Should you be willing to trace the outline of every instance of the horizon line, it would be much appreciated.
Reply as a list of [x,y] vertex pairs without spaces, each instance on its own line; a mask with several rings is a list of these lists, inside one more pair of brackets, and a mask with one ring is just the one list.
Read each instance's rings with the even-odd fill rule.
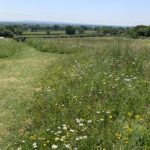
[[[96,26],[114,26],[118,27],[116,26],[121,27],[132,27],[140,25],[147,25],[145,24],[130,25],[122,25],[108,24],[107,25],[105,24],[89,23],[84,23],[76,22],[62,21],[55,21],[41,20],[0,20],[0,23],[23,23],[28,24],[26,23],[37,24],[48,24],[46,25],[51,24],[68,24],[72,25],[70,24],[75,25],[81,25]],[[148,24],[147,26],[149,26]]]

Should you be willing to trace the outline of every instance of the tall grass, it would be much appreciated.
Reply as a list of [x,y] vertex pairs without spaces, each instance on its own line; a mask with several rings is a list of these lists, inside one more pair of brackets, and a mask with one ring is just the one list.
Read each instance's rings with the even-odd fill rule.
[[35,103],[29,117],[32,121],[24,132],[20,133],[21,141],[19,138],[16,147],[24,150],[33,149],[46,150],[53,149],[96,150],[131,150],[135,149],[140,150],[148,150],[150,146],[149,118],[150,92],[150,68],[149,61],[150,51],[146,48],[139,51],[134,47],[135,43],[140,45],[141,41],[131,41],[127,39],[86,39],[82,41],[90,45],[90,40],[93,46],[90,50],[86,50],[79,54],[73,55],[69,55],[69,57],[62,60],[55,65],[49,67],[43,79],[35,92]]
[[74,40],[68,39],[69,40],[63,39],[28,39],[27,42],[30,46],[32,46],[38,50],[42,52],[48,52],[62,54],[69,54],[82,52],[85,48],[80,41],[81,40],[75,39]]
[[21,45],[15,41],[10,39],[1,39],[0,42],[0,58],[8,57],[13,55],[18,51],[21,49]]

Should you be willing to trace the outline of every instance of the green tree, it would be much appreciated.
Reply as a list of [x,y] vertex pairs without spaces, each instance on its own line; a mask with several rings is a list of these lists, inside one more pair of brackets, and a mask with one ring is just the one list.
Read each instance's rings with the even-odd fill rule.
[[98,33],[102,32],[101,31],[101,28],[99,27],[95,27],[94,30]]
[[20,28],[16,28],[18,29],[15,29],[14,33],[17,35],[21,35],[22,34],[22,30]]
[[130,37],[135,39],[139,37],[137,33],[137,31],[136,33],[133,29],[129,29],[127,32],[127,33]]
[[82,25],[79,27],[85,31],[89,29],[89,27],[84,25]]
[[60,26],[58,25],[54,25],[53,28],[53,30],[57,31],[60,30]]
[[150,26],[147,31],[147,37],[150,37]]
[[50,30],[47,30],[46,33],[48,35],[50,35]]
[[81,29],[78,30],[79,34],[83,34],[84,33],[84,29],[79,28]]
[[76,33],[76,29],[72,26],[66,26],[65,30],[66,32],[66,34],[70,35],[74,35]]
[[148,28],[148,26],[140,25],[138,27],[137,25],[134,29],[135,33],[136,32],[139,37],[143,36],[147,36]]
[[11,31],[7,29],[3,29],[5,30],[0,31],[0,36],[12,38],[14,37],[14,33]]

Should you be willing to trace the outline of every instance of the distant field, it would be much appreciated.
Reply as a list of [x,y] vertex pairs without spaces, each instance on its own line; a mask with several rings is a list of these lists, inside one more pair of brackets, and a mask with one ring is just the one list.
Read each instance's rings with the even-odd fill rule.
[[[46,35],[46,31],[44,32],[23,32],[23,35]],[[50,34],[55,35],[60,35],[65,34],[65,31],[50,31]]]
[[[50,32],[49,36],[46,32],[23,32],[22,35],[16,37],[20,37],[35,38],[60,38],[58,37],[62,38],[65,37],[63,38],[69,37],[71,37],[64,32],[66,31],[50,31]],[[84,37],[88,36],[86,37],[91,36],[99,36],[96,31],[86,31],[82,34],[76,33],[76,34],[71,36],[76,37]]]
[[[47,34],[46,31],[44,32],[24,32],[21,34],[26,35],[43,35]],[[65,31],[50,31],[50,34],[53,35],[59,35],[66,34]],[[97,31],[85,31],[85,33],[95,33]]]

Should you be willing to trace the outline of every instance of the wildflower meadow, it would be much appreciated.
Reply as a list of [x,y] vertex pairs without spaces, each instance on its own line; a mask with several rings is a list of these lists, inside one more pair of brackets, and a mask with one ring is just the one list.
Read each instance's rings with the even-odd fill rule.
[[[149,111],[150,89],[150,40],[136,40],[125,38],[89,38],[57,40],[48,40],[40,42],[38,40],[30,41],[30,46],[34,43],[34,47],[41,51],[53,45],[57,50],[52,52],[58,54],[57,63],[48,65],[43,77],[37,85],[33,96],[34,100],[33,107],[29,109],[27,119],[32,120],[24,128],[22,132],[18,133],[18,139],[15,141],[13,146],[18,150],[27,150],[31,149],[36,150],[51,150],[53,149],[64,150],[68,149],[73,150],[148,150],[150,146]],[[66,53],[66,47],[68,52],[70,49],[70,44],[72,52]],[[58,53],[60,49],[62,53]],[[44,50],[48,52],[50,50]]]

